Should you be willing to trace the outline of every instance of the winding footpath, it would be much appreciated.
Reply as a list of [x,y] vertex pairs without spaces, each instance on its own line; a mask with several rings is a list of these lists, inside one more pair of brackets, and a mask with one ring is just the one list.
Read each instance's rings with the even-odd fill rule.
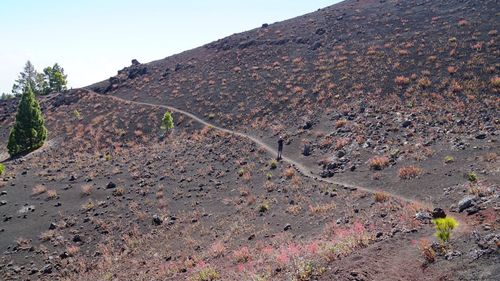
[[[122,102],[143,106],[164,108],[172,112],[178,113],[188,117],[197,122],[203,125],[208,126],[218,131],[248,139],[266,150],[271,155],[277,155],[277,150],[267,144],[258,138],[249,134],[244,133],[220,127],[208,122],[189,112],[170,106],[130,100],[111,95],[107,96]],[[309,168],[295,160],[283,155],[282,160],[290,165],[303,175],[314,180],[318,180],[323,182],[341,186],[347,189],[358,190],[371,194],[377,193],[381,191],[344,182],[328,178],[316,177]],[[406,197],[396,194],[383,191],[386,194],[393,198],[406,203],[412,203],[427,209],[428,210],[432,210],[433,206],[428,203],[423,202],[416,199]],[[454,217],[459,223],[458,227],[456,231],[462,234],[469,231],[469,226],[465,219],[457,213]]]
[[[164,108],[170,111],[178,113],[188,117],[193,120],[203,125],[208,126],[218,131],[248,139],[266,150],[270,155],[276,155],[277,151],[266,143],[254,136],[244,133],[220,127],[208,122],[193,114],[183,110],[170,106],[129,100],[115,96],[109,95],[108,97],[127,103],[144,106]],[[374,194],[380,191],[343,182],[328,178],[323,178],[315,176],[309,168],[295,160],[283,155],[282,160],[288,163],[303,175],[312,179],[341,186],[347,189],[356,190],[360,190],[372,194]],[[405,202],[418,204],[432,210],[432,207],[428,204],[415,199],[408,198],[403,196],[391,193],[384,192],[394,198]]]

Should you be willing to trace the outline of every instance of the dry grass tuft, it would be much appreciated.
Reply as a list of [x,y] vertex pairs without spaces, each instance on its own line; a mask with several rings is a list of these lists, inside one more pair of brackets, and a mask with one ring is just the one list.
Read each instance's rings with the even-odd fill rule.
[[45,193],[47,190],[45,186],[39,185],[35,185],[37,186],[33,187],[32,191],[32,195],[39,195]]
[[286,171],[283,172],[283,176],[284,175],[286,179],[290,179],[295,175],[295,171],[294,168],[291,167],[284,170]]
[[384,192],[378,192],[374,193],[374,198],[375,202],[381,203],[386,201],[390,198],[389,194],[388,194]]
[[410,83],[410,79],[408,77],[402,76],[397,76],[394,80],[395,84],[400,86],[407,85]]
[[389,165],[390,160],[388,157],[384,156],[376,156],[368,160],[368,163],[371,169],[376,170],[381,170]]
[[398,170],[398,176],[402,179],[410,179],[417,178],[423,171],[421,168],[413,166],[405,166],[407,167],[403,167]]
[[57,191],[55,190],[48,190],[47,193],[47,199],[50,200],[56,199],[58,196]]
[[87,196],[91,194],[93,190],[93,186],[88,184],[86,184],[81,186],[81,193],[83,196]]

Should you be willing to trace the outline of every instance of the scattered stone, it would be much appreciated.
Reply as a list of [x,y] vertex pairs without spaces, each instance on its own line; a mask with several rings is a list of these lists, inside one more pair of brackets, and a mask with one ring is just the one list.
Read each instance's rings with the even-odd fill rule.
[[306,144],[304,146],[303,153],[301,153],[305,156],[310,156],[311,152],[311,148],[310,145]]
[[409,127],[412,123],[410,120],[407,120],[403,122],[402,125],[403,128]]
[[40,271],[44,274],[48,274],[52,273],[52,269],[53,269],[51,264],[46,264]]
[[326,32],[325,29],[321,28],[318,28],[315,33],[315,34],[320,35],[326,34],[324,33]]
[[58,227],[57,224],[56,224],[52,222],[49,227],[49,230],[53,230],[57,228]]
[[322,43],[320,42],[316,42],[309,48],[314,51],[315,50],[320,49],[318,48],[322,47]]
[[320,174],[321,177],[324,178],[329,178],[334,176],[334,172],[331,170],[323,170]]
[[449,251],[451,252],[447,252],[445,256],[446,260],[451,260],[462,255],[462,253],[458,251]]
[[481,250],[476,249],[470,252],[469,252],[468,256],[473,260],[475,260],[486,254],[489,254],[493,252],[493,250],[488,248],[489,249],[485,249]]
[[312,121],[304,121],[306,122],[302,125],[302,129],[307,130],[312,128],[314,124],[313,123]]
[[486,138],[488,136],[484,133],[480,133],[474,137],[477,139],[478,139],[482,140]]
[[134,67],[135,66],[140,64],[138,60],[136,59],[132,59],[131,63]]
[[432,218],[436,219],[437,218],[445,218],[446,216],[446,214],[444,210],[440,208],[435,208],[432,212]]
[[264,28],[266,28],[270,25],[266,23],[264,23],[264,25],[263,23],[261,27]]
[[469,208],[466,210],[467,214],[467,215],[471,215],[475,214],[481,210],[481,208],[479,206],[475,205],[476,206],[471,206],[473,207]]
[[473,206],[474,205],[474,201],[475,197],[471,196],[466,196],[461,200],[459,201],[458,206],[459,212],[461,212]]
[[34,212],[35,210],[35,206],[33,205],[29,205],[27,206],[23,206],[18,212],[19,214],[23,214],[29,212]]
[[77,178],[73,175],[72,174],[69,180],[70,181],[75,181],[76,179]]
[[72,241],[76,243],[78,242],[82,242],[82,239],[80,235],[77,234],[73,236]]
[[162,220],[158,215],[154,215],[152,219],[153,226],[154,225],[161,225],[163,221]]
[[112,182],[109,182],[106,187],[107,189],[111,189],[116,188],[116,184]]
[[1,200],[0,202],[0,206],[6,205],[7,203],[7,201],[5,200]]
[[292,228],[290,224],[286,224],[284,228],[284,231],[287,231],[291,229]]
[[427,212],[424,212],[420,211],[422,212],[417,212],[416,217],[415,215],[416,219],[417,219],[421,221],[428,221],[432,219],[431,215]]

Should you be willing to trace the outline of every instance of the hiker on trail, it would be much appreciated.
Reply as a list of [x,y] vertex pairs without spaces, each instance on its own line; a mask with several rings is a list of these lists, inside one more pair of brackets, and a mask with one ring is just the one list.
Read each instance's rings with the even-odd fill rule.
[[278,140],[278,152],[277,159],[278,161],[282,159],[282,156],[283,144],[284,141],[281,135]]

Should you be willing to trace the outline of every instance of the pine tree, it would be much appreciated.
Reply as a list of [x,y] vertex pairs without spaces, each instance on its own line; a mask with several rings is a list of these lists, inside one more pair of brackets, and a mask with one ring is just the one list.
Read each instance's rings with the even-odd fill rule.
[[32,151],[42,146],[47,137],[47,130],[44,125],[44,121],[39,104],[35,98],[33,91],[31,89],[30,85],[26,85],[22,94],[21,100],[19,104],[14,126],[11,130],[7,146],[10,155],[14,156]]
[[161,126],[159,127],[163,130],[169,131],[174,128],[173,118],[170,112],[166,112],[164,115]]
[[39,95],[41,91],[40,84],[44,80],[43,75],[39,74],[36,70],[33,64],[28,60],[25,65],[23,71],[19,74],[18,78],[15,82],[12,89],[12,93],[16,96],[22,95],[26,86],[30,86],[31,90],[36,94],[34,95]]
[[67,89],[67,75],[64,74],[64,69],[56,63],[55,63],[53,67],[46,67],[43,71],[45,76],[45,80],[46,84],[44,86],[43,90],[43,94],[48,94],[52,92],[60,92]]

